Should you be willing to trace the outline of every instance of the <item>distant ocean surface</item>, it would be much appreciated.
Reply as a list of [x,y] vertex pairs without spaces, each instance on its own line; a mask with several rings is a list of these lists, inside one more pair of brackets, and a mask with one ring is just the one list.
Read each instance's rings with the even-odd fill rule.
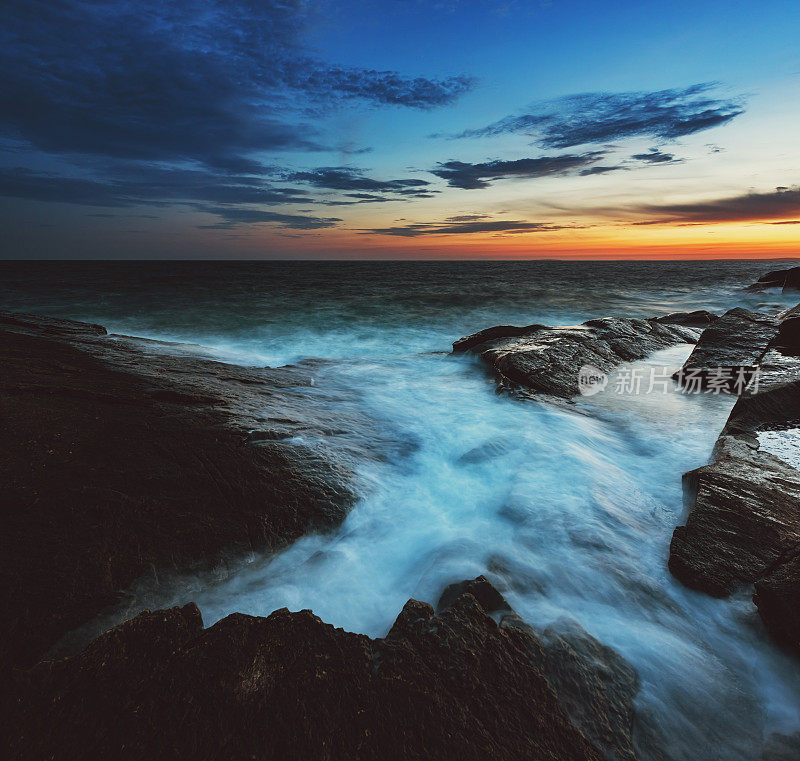
[[[732,600],[715,600],[684,588],[671,577],[665,564],[672,530],[685,519],[681,496],[681,473],[704,464],[733,404],[730,398],[712,395],[607,393],[581,399],[573,409],[498,394],[493,381],[472,358],[448,355],[453,340],[494,324],[574,324],[598,316],[651,316],[699,308],[719,312],[735,306],[775,309],[797,304],[797,297],[746,292],[741,289],[781,262],[544,262],[530,262],[0,263],[0,308],[98,322],[113,332],[201,344],[209,357],[233,363],[276,366],[320,358],[319,383],[346,391],[341,401],[376,421],[384,433],[407,443],[386,460],[363,462],[358,474],[362,498],[339,530],[327,536],[307,536],[274,557],[254,556],[231,576],[186,579],[163,604],[197,600],[207,624],[235,611],[264,615],[280,607],[309,608],[329,623],[374,636],[383,636],[409,596],[434,603],[445,584],[484,573],[499,586],[522,617],[537,627],[575,622],[625,656],[641,674],[636,741],[642,761],[757,761],[766,734],[800,731],[800,669],[768,642],[747,592]],[[660,352],[638,366],[645,369],[680,365],[691,349],[688,345]]]

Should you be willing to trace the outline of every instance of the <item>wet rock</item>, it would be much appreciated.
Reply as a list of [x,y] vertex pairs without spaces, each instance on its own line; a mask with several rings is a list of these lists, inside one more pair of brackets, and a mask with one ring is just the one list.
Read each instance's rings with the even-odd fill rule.
[[791,292],[800,290],[800,267],[794,267],[770,272],[759,278],[757,282],[747,288],[747,290],[760,291],[770,288],[781,288],[783,292]]
[[716,445],[710,464],[689,472],[684,477],[685,496],[690,510],[685,526],[676,527],[670,547],[669,567],[673,574],[688,586],[716,596],[727,596],[740,586],[757,581],[800,542],[800,472],[790,464],[759,447],[758,432],[779,430],[791,421],[800,420],[800,381],[791,384],[781,385],[738,400]]
[[546,326],[535,324],[523,327],[503,325],[491,327],[465,337],[458,340],[453,343],[453,353],[462,353],[482,344],[495,339],[517,337],[528,335],[546,329]]
[[697,328],[655,320],[603,318],[590,320],[578,326],[562,327],[546,327],[535,325],[522,328],[499,326],[457,341],[453,344],[455,352],[469,351],[477,355],[502,378],[533,392],[568,399],[579,394],[578,375],[582,367],[590,366],[606,373],[621,363],[642,359],[655,351],[681,343],[695,343],[701,331]]
[[437,612],[442,612],[451,606],[462,594],[469,593],[478,601],[486,613],[507,612],[513,612],[511,607],[501,594],[482,574],[475,579],[458,582],[448,585],[442,593],[436,607]]
[[788,356],[800,356],[800,316],[791,315],[781,321],[779,326],[778,333],[774,340],[774,345],[777,350]]
[[530,635],[528,655],[545,676],[559,703],[575,726],[598,748],[606,761],[633,761],[636,757],[633,746],[634,699],[640,688],[639,678],[635,669],[613,649],[603,645],[573,621],[561,621],[539,633],[519,618],[499,591],[483,575],[475,579],[452,584],[445,588],[437,605],[437,611],[441,612],[454,604],[463,594],[471,594],[487,613],[499,618],[501,629],[518,629]]
[[[299,432],[320,442],[334,420],[351,431],[367,423],[353,418],[343,421],[334,401],[326,402],[319,388],[312,399],[306,394],[313,377],[307,370],[242,368],[179,353],[154,352],[150,343],[127,337],[109,337],[101,326],[0,312],[0,412],[4,430],[0,442],[0,583],[4,615],[0,665],[26,665],[42,655],[57,639],[116,601],[120,592],[146,572],[156,578],[163,569],[193,570],[215,564],[230,554],[281,546],[310,530],[337,526],[356,499],[352,486],[352,464],[359,455],[340,435],[328,446],[307,447],[280,439]],[[258,442],[249,437],[249,431],[268,429],[277,433]]]
[[800,757],[800,733],[795,733],[790,735],[775,733],[769,736],[766,743],[761,757],[762,761],[797,761]]
[[756,582],[754,600],[760,616],[771,635],[785,647],[800,655],[800,545],[788,558],[780,560],[767,575]]
[[[536,661],[565,711],[572,721],[596,746],[608,761],[634,761],[636,757],[633,741],[634,701],[640,687],[639,677],[635,669],[616,651],[602,644],[574,622],[561,622],[540,634],[541,646],[535,653],[540,656]],[[512,625],[511,621],[504,619],[500,626]]]
[[669,568],[684,584],[715,596],[727,596],[743,585],[755,584],[754,602],[769,633],[786,647],[800,653],[800,453],[800,360],[797,356],[797,307],[777,316],[775,332],[757,364],[759,387],[738,399],[715,446],[710,463],[684,475],[684,491],[690,511],[685,526],[676,527],[670,547]]
[[458,458],[458,463],[466,465],[472,465],[486,462],[503,456],[514,450],[519,445],[513,438],[507,437],[496,437],[484,443],[469,450]]
[[[742,391],[778,332],[779,322],[776,317],[736,307],[728,311],[704,330],[692,353],[674,377],[681,384],[698,383],[702,386],[708,385],[712,378],[729,382],[725,386],[726,390],[733,390],[735,385]],[[746,378],[745,383],[740,382],[742,378]]]
[[195,607],[145,613],[102,636],[77,657],[40,664],[14,675],[15,700],[5,742],[9,759],[127,758],[131,760],[207,758],[246,759],[326,759],[333,760],[418,759],[553,761],[600,761],[601,755],[567,717],[537,663],[539,643],[532,634],[518,627],[499,628],[470,593],[464,593],[438,615],[428,605],[410,599],[385,639],[372,639],[327,625],[309,611],[291,613],[284,609],[264,618],[234,614],[203,630]]
[[689,312],[678,312],[650,319],[656,322],[671,324],[704,329],[719,319],[719,316],[707,310],[696,310]]

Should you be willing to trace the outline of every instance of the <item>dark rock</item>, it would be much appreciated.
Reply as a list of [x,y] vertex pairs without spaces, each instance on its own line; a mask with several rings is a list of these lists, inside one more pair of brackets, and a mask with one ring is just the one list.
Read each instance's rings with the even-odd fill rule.
[[777,335],[774,340],[774,345],[777,350],[788,356],[800,356],[800,316],[792,315],[781,321]]
[[3,620],[1,666],[30,664],[64,634],[97,614],[142,574],[168,569],[191,570],[219,562],[228,554],[281,546],[310,530],[338,525],[356,499],[350,484],[354,450],[309,449],[287,441],[251,441],[247,433],[255,428],[312,435],[334,426],[362,425],[364,421],[340,420],[335,405],[304,393],[312,381],[308,370],[240,368],[191,356],[160,354],[132,338],[108,337],[100,326],[0,312],[0,413],[4,428],[0,443],[0,579]]
[[759,278],[755,284],[748,286],[747,290],[760,291],[769,288],[781,288],[783,292],[790,292],[800,290],[800,266],[787,269],[772,271]]
[[788,559],[782,560],[765,576],[756,582],[754,600],[762,620],[774,639],[800,656],[800,544],[795,551]]
[[769,736],[762,753],[762,761],[798,761],[800,758],[800,733],[796,733],[789,735],[774,733]]
[[[542,671],[565,711],[572,721],[601,752],[607,761],[636,761],[632,734],[635,714],[634,701],[640,687],[639,677],[635,669],[613,649],[602,644],[573,622],[563,622],[554,627],[548,628],[540,635],[541,647],[534,652],[534,661]],[[509,618],[504,618],[500,626],[518,625]]]
[[691,509],[686,524],[675,529],[670,547],[669,566],[672,573],[686,585],[716,596],[727,596],[739,586],[757,581],[800,542],[800,472],[779,458],[760,450],[756,434],[760,431],[777,430],[791,421],[800,419],[800,381],[777,387],[738,400],[716,445],[711,463],[684,475],[685,500]]
[[530,326],[526,328],[511,328],[504,326],[487,330],[456,342],[453,351],[470,351],[476,354],[502,378],[534,392],[569,399],[579,393],[578,374],[583,365],[607,372],[622,363],[642,359],[657,350],[681,343],[694,343],[699,335],[699,329],[658,321],[635,319],[602,318],[587,321],[581,325],[568,327]]
[[674,377],[683,385],[698,383],[700,387],[706,386],[714,378],[724,386],[725,390],[742,392],[747,384],[741,382],[743,377],[749,381],[771,342],[778,332],[779,320],[775,317],[737,307],[728,311],[704,330],[692,353]]
[[670,324],[703,329],[707,327],[718,320],[719,316],[707,310],[697,310],[689,312],[681,312],[673,313],[659,317],[649,318],[653,321]]
[[100,637],[78,657],[44,663],[14,675],[15,699],[4,741],[9,759],[125,758],[131,760],[211,758],[244,759],[412,760],[419,759],[554,761],[600,761],[601,755],[569,720],[540,669],[539,644],[534,635],[518,627],[499,628],[471,594],[465,593],[438,615],[427,605],[410,599],[385,639],[373,639],[329,626],[308,611],[292,613],[282,609],[265,618],[234,614],[203,631],[195,607],[143,614]]
[[614,650],[600,643],[573,621],[563,621],[538,633],[520,618],[501,594],[483,575],[475,579],[454,583],[445,588],[436,607],[440,613],[456,603],[463,594],[471,594],[486,612],[500,618],[500,626],[504,629],[517,628],[531,635],[529,657],[545,676],[560,704],[575,726],[600,750],[607,761],[633,761],[636,757],[633,747],[632,732],[634,716],[634,700],[640,686],[638,675],[634,668]]
[[485,612],[489,614],[499,612],[513,612],[511,607],[505,599],[485,577],[482,575],[473,580],[468,580],[451,584],[445,588],[440,597],[436,607],[437,612],[442,612],[451,606],[462,594],[469,593],[480,603]]
[[532,334],[547,328],[545,326],[535,324],[523,327],[503,325],[491,327],[465,337],[458,340],[453,343],[453,353],[462,353],[491,340],[502,338],[518,337]]

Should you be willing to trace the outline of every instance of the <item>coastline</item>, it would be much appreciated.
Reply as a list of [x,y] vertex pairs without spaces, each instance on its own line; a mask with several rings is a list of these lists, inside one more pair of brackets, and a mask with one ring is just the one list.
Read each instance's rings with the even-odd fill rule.
[[[38,438],[29,438],[35,448],[44,447],[47,424],[61,421],[61,429],[82,433],[95,428],[105,434],[101,447],[95,445],[90,475],[102,481],[103,500],[122,482],[129,491],[120,492],[128,498],[115,506],[123,508],[136,500],[137,510],[144,506],[146,511],[129,525],[112,527],[115,540],[124,534],[120,563],[103,576],[79,542],[69,542],[76,555],[71,561],[79,567],[88,565],[89,593],[79,600],[58,600],[55,587],[48,598],[45,590],[40,609],[30,613],[30,621],[56,606],[57,612],[42,628],[39,637],[20,644],[18,653],[11,652],[9,664],[26,668],[14,670],[14,687],[17,691],[21,726],[49,710],[46,705],[63,689],[63,700],[72,700],[82,690],[95,690],[90,680],[116,673],[128,684],[136,683],[129,670],[141,657],[154,662],[152,675],[146,667],[139,687],[116,698],[128,707],[149,704],[161,678],[184,680],[169,673],[174,665],[187,657],[186,647],[203,649],[218,636],[242,649],[238,675],[260,663],[263,643],[253,642],[254,650],[243,646],[250,641],[247,631],[266,631],[278,625],[282,642],[285,627],[314,642],[317,623],[325,627],[318,618],[279,611],[266,619],[235,614],[204,630],[196,607],[146,613],[117,627],[91,644],[84,654],[27,668],[52,644],[53,640],[100,610],[144,572],[151,572],[157,581],[159,573],[169,568],[179,570],[216,563],[255,548],[279,549],[305,533],[333,527],[343,519],[356,498],[347,456],[320,459],[319,452],[300,452],[292,441],[292,433],[314,424],[322,428],[331,423],[331,410],[291,398],[295,391],[310,384],[309,368],[256,369],[236,367],[179,353],[154,353],[145,340],[119,336],[108,337],[100,326],[2,312],[2,340],[7,359],[3,381],[4,397],[28,402],[19,406],[19,414],[35,422]],[[586,716],[606,727],[614,716],[623,716],[622,724],[631,727],[636,679],[623,690],[621,702],[605,692],[604,703],[586,692],[588,684],[614,684],[608,672],[597,678],[585,666],[596,659],[600,644],[584,633],[564,651],[584,653],[577,658],[578,670],[571,683],[579,685],[577,697],[552,676],[563,670],[563,665],[548,673],[546,659],[522,659],[532,670],[526,679],[548,684],[542,698],[548,722],[562,729],[567,745],[559,750],[515,746],[514,733],[507,735],[508,745],[488,746],[497,758],[594,758],[594,752],[609,760],[635,758],[629,729],[603,745],[597,730],[580,723]],[[533,631],[507,607],[497,635],[497,608],[475,589],[464,593],[456,623],[443,624],[425,604],[410,600],[395,626],[403,630],[409,611],[414,611],[415,621],[428,621],[422,628],[438,636],[443,627],[453,626],[453,633],[436,648],[439,667],[454,668],[475,627],[484,633],[467,648],[472,653],[476,646],[480,657],[493,657],[483,651],[496,636],[522,637],[509,633],[509,626],[525,632],[530,639],[523,650],[552,653],[559,635]],[[178,490],[189,490],[188,502],[166,499],[159,485],[157,504],[177,507],[178,522],[148,506],[147,498],[156,492],[143,490],[144,482],[110,466],[113,461],[124,462],[123,451],[152,473],[154,450],[164,462],[164,440],[169,436],[176,449],[208,452],[214,464],[209,476],[209,460],[194,465],[197,458],[179,459],[180,467],[168,474],[173,480],[179,472]],[[621,326],[625,344],[615,343],[617,361],[625,361],[625,352],[636,358],[666,344],[693,339],[704,345],[700,328],[681,326],[682,315],[675,318],[676,332],[662,326],[671,318],[635,322],[640,334],[631,335],[627,323]],[[792,608],[791,577],[787,596],[785,583],[775,595],[776,578],[759,578],[761,600],[771,600],[771,614],[761,616],[784,645],[786,612]],[[766,339],[767,353],[761,352],[766,368],[768,360],[774,378],[785,384],[795,371],[777,338],[781,323],[774,322],[774,334]],[[199,692],[198,715],[205,721],[217,721],[212,692],[233,677],[221,667],[207,673],[209,693],[199,684],[193,688]],[[492,354],[493,358],[514,350],[523,353],[539,350],[525,333],[498,336],[495,330],[490,339],[508,342]],[[86,474],[69,470],[70,479],[63,480],[64,468],[38,471],[61,481],[67,506],[74,497],[68,487],[79,482],[81,497],[94,492],[85,488]],[[209,494],[232,487],[220,474],[220,458],[246,477],[223,497],[210,500],[218,506],[209,508]],[[339,638],[361,637],[360,642],[373,642],[370,659],[384,658],[381,641],[328,628]],[[263,688],[240,684],[235,690],[260,689],[259,710],[274,710],[274,696],[266,698]],[[43,537],[38,533],[28,545],[9,549],[7,563],[17,560]],[[417,663],[403,678],[413,683],[427,674],[431,664]],[[93,418],[64,427],[63,421],[90,406]],[[509,688],[510,675],[498,686],[482,684],[480,702],[496,699],[488,696],[492,689]],[[34,758],[34,744],[26,748],[24,736],[15,750],[16,758]],[[607,345],[610,337],[606,334],[589,342],[590,356],[597,357],[596,345]],[[205,505],[195,518],[201,526],[194,532],[185,530],[192,522],[191,506]],[[510,723],[526,721],[519,712],[527,709],[514,705],[506,718]],[[281,672],[288,654],[281,654],[264,673]],[[610,650],[616,673],[625,673],[625,660]],[[142,535],[136,532],[143,523],[152,544],[142,553]],[[368,704],[376,698],[369,693],[376,686],[371,682],[360,687]],[[256,506],[249,499],[263,498],[264,490],[269,488],[272,502]],[[59,743],[59,725],[57,721],[45,742]],[[92,503],[73,504],[71,515],[80,510],[92,513]],[[139,560],[132,560],[127,542],[137,542]],[[434,725],[455,719],[434,713],[430,718]],[[654,330],[658,339],[650,345],[640,332]],[[381,739],[387,746],[365,745],[372,750],[382,746],[384,755],[396,740]],[[119,734],[120,741],[130,742],[140,729],[128,728],[134,734]],[[345,660],[342,673],[353,675],[356,665]],[[575,336],[553,327],[560,339],[574,340]],[[541,386],[541,366],[536,366],[537,386]],[[483,351],[482,342],[472,341],[470,347]],[[438,683],[432,693],[451,689]],[[476,720],[468,707],[466,724]],[[552,396],[568,399],[569,393],[563,391]],[[398,639],[394,628],[385,641]],[[61,542],[65,528],[59,527],[55,524]],[[447,605],[437,615],[450,616]],[[288,517],[284,509],[288,499],[291,505]],[[101,534],[109,526],[95,525]],[[47,495],[46,478],[40,491]],[[454,758],[464,755],[453,747]],[[68,468],[76,462],[68,459],[64,467]],[[89,737],[78,731],[77,740]],[[31,557],[31,562],[42,563],[41,558]],[[133,637],[129,652],[126,638]],[[523,668],[518,661],[510,670]],[[9,643],[14,648],[13,627]],[[136,448],[146,438],[147,446]],[[22,586],[19,594],[30,593]],[[288,716],[289,723],[300,718]],[[64,449],[72,457],[74,449]],[[590,334],[596,325],[588,324]],[[326,703],[325,711],[335,709]],[[15,610],[13,598],[8,604]]]

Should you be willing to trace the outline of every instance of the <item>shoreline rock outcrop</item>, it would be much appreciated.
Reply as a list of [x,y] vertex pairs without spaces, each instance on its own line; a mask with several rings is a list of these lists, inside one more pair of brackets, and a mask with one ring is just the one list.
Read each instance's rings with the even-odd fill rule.
[[780,323],[777,317],[736,307],[728,311],[707,327],[702,333],[690,356],[674,377],[682,385],[698,382],[702,388],[715,381],[727,391],[735,390],[737,382],[742,391],[752,377],[779,328]]
[[794,267],[792,268],[772,271],[759,278],[757,282],[748,287],[747,290],[756,291],[761,291],[770,288],[780,288],[784,293],[800,291],[800,267]]
[[568,400],[579,394],[579,372],[585,365],[606,372],[623,363],[643,359],[657,350],[683,343],[696,343],[703,325],[713,321],[709,312],[688,313],[651,319],[617,318],[592,319],[576,326],[553,327],[534,325],[524,327],[496,326],[458,340],[453,345],[453,353],[469,352],[476,355],[494,370],[499,377],[532,392]]
[[[14,673],[15,701],[10,716],[14,732],[6,736],[8,759],[123,758],[149,760],[154,758],[299,759],[452,759],[456,761],[601,761],[604,756],[569,718],[550,683],[557,668],[542,669],[548,657],[536,635],[514,620],[498,626],[475,596],[464,590],[437,613],[427,604],[410,599],[385,638],[375,639],[334,628],[307,611],[292,613],[283,608],[264,618],[233,614],[206,629],[195,605],[140,614],[99,637],[82,654]],[[563,682],[580,678],[573,656],[560,647]],[[625,752],[606,756],[607,761],[633,758]]]
[[[759,345],[769,330],[771,337],[764,349],[748,348],[750,358],[761,352],[752,369],[756,372],[758,387],[747,391],[737,401],[716,444],[709,464],[684,474],[684,492],[689,510],[685,525],[676,528],[669,548],[669,570],[685,585],[721,598],[746,585],[755,585],[754,601],[766,628],[777,641],[800,655],[800,519],[800,360],[796,355],[793,326],[787,329],[784,325],[795,318],[791,309],[768,323],[759,317],[757,332]],[[721,338],[715,334],[707,346],[719,346]],[[708,330],[716,331],[730,313]],[[735,315],[735,321],[750,320],[748,315]],[[715,356],[727,356],[723,347]],[[705,342],[705,332],[697,349]]]
[[299,433],[324,438],[326,431],[368,424],[363,420],[347,419],[317,388],[313,397],[308,394],[313,372],[303,367],[268,369],[238,367],[200,358],[182,349],[121,336],[108,336],[102,326],[5,312],[0,313],[0,410],[4,430],[0,442],[0,515],[0,582],[4,615],[0,667],[27,665],[41,657],[62,635],[96,615],[141,575],[205,567],[256,548],[277,548],[309,531],[338,525],[355,501],[350,464],[358,453],[346,447],[311,449],[291,441]]

